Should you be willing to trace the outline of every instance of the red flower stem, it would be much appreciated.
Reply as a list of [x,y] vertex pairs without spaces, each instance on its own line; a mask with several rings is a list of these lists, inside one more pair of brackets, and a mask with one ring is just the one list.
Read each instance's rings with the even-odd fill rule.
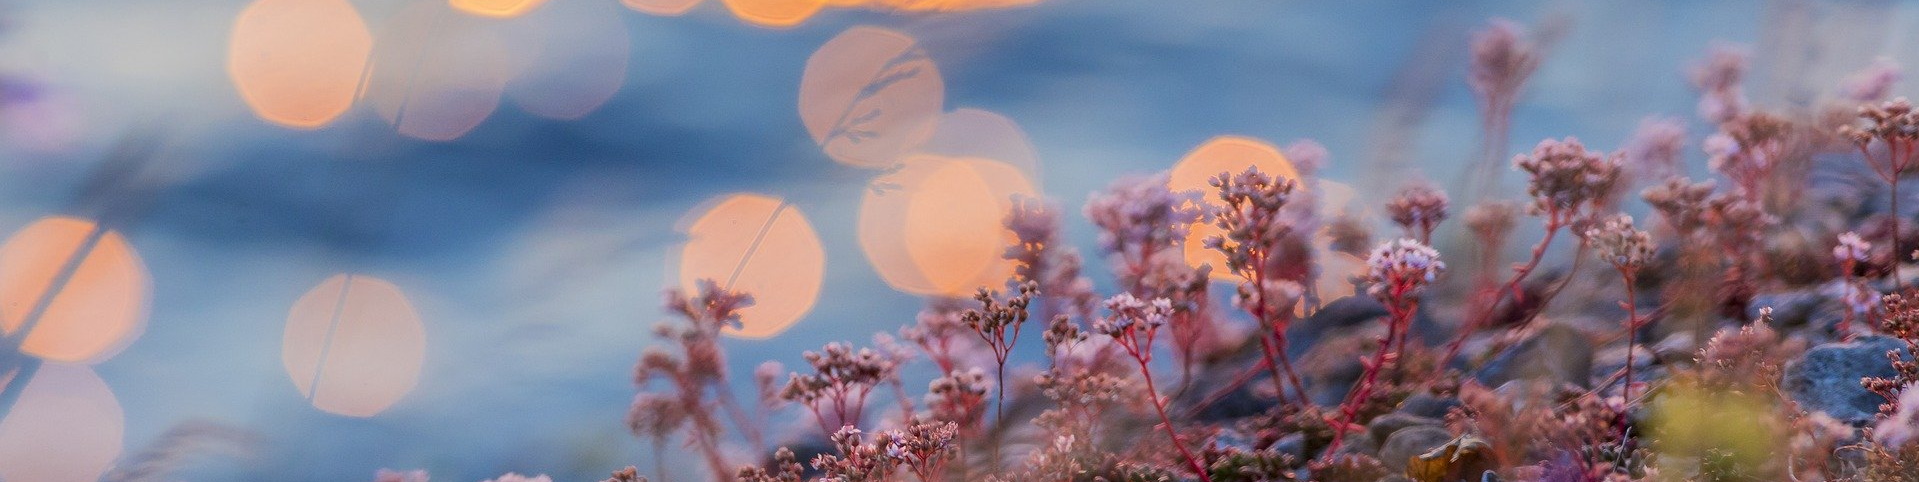
[[[1004,408],[1003,404],[1005,383],[1005,363],[1003,357],[997,367],[996,373],[995,428],[994,432],[1004,428]],[[1000,443],[997,437],[994,437],[991,455],[991,470],[996,471],[1000,469]]]
[[[1263,358],[1259,364],[1269,372],[1277,395],[1281,404],[1287,403],[1288,397],[1283,383],[1285,379],[1276,362],[1279,356],[1273,346],[1273,342],[1267,334],[1261,332],[1259,339],[1261,345]],[[1234,386],[1229,388],[1238,388]]]
[[901,381],[897,374],[888,381],[896,398],[901,406],[902,412],[902,422],[912,418],[914,414],[914,406]]
[[[1189,409],[1184,417],[1189,418],[1197,416],[1199,412],[1224,398],[1257,376],[1259,372],[1267,370],[1270,366],[1267,359],[1261,358],[1255,365],[1244,370],[1227,384],[1216,390]],[[1285,403],[1283,392],[1281,403]]]
[[1582,238],[1576,248],[1573,262],[1561,281],[1549,291],[1541,296],[1538,303],[1538,308],[1531,312],[1519,326],[1522,326],[1529,324],[1544,312],[1546,306],[1575,279],[1578,272],[1587,257],[1586,255],[1589,244]]
[[1530,261],[1515,270],[1514,276],[1509,280],[1504,289],[1493,294],[1494,298],[1483,307],[1485,311],[1468,318],[1448,346],[1446,354],[1439,362],[1439,367],[1446,367],[1457,354],[1466,338],[1475,331],[1507,295],[1511,295],[1514,303],[1520,302],[1523,295],[1519,286],[1541,263],[1545,253],[1559,230],[1565,223],[1564,217],[1558,207],[1549,207],[1545,227],[1546,231],[1542,239],[1532,249]]
[[824,434],[830,437],[834,430],[829,428],[821,411],[820,411],[817,403],[807,403],[809,409],[814,416],[818,425],[823,433]]
[[[1619,270],[1626,289],[1626,306],[1628,313],[1626,325],[1628,343],[1624,382],[1622,386],[1622,399],[1628,403],[1632,400],[1631,391],[1635,361],[1637,333],[1639,326],[1636,308],[1636,299],[1635,276],[1629,268],[1621,266]],[[1628,425],[1620,423],[1620,443],[1623,448],[1629,434]]]
[[745,436],[757,452],[765,452],[764,439],[756,421],[752,419],[736,400],[723,377],[713,383],[716,392],[723,408],[727,412],[729,417]]
[[1274,335],[1275,339],[1274,343],[1277,347],[1279,368],[1286,375],[1293,388],[1300,403],[1310,403],[1304,390],[1302,380],[1292,366],[1290,360],[1285,351],[1285,346],[1288,342],[1283,331],[1277,331]]
[[1282,401],[1286,400],[1285,391],[1286,383],[1290,383],[1298,399],[1304,404],[1306,397],[1303,383],[1291,367],[1285,344],[1285,331],[1288,323],[1281,322],[1280,317],[1271,316],[1271,309],[1268,304],[1264,285],[1266,257],[1263,253],[1249,257],[1253,267],[1251,281],[1256,296],[1252,314],[1256,317],[1258,324],[1268,332],[1260,334],[1263,351],[1268,365],[1272,370],[1274,388]]
[[[1895,282],[1895,291],[1903,291],[1903,280],[1897,268],[1901,260],[1901,230],[1903,218],[1899,210],[1899,176],[1906,159],[1900,156],[1901,149],[1895,149],[1905,141],[1898,141],[1892,144],[1891,157],[1888,167],[1887,179],[1889,186],[1890,215],[1893,221],[1893,226],[1891,230],[1891,244],[1889,248],[1891,254],[1892,276]],[[1906,145],[1905,156],[1910,156],[1912,152],[1911,145]]]
[[1382,368],[1390,362],[1389,358],[1397,358],[1396,353],[1392,352],[1393,341],[1399,337],[1402,329],[1410,320],[1411,315],[1417,308],[1417,300],[1407,299],[1407,287],[1405,283],[1393,283],[1390,296],[1393,301],[1389,306],[1390,315],[1387,336],[1380,340],[1380,344],[1370,362],[1366,365],[1363,377],[1340,405],[1341,417],[1334,426],[1334,439],[1324,453],[1329,459],[1341,446],[1347,426],[1353,423],[1357,415],[1359,405],[1370,395]]
[[1128,328],[1120,345],[1132,356],[1139,366],[1150,398],[1163,425],[1173,444],[1191,470],[1204,482],[1211,482],[1210,477],[1202,465],[1181,440],[1166,410],[1166,405],[1157,392],[1148,364],[1151,358],[1150,352],[1153,341],[1154,331],[1150,329],[1146,331],[1146,339],[1142,345],[1138,339],[1137,328]]
[[662,482],[669,482],[666,468],[664,452],[665,437],[653,437],[652,457],[654,464],[654,471],[657,478]]

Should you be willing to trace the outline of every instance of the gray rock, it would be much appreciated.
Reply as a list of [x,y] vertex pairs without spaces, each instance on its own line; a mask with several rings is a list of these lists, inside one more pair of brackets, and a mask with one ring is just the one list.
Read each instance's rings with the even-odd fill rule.
[[1313,378],[1312,385],[1307,388],[1310,401],[1319,406],[1335,406],[1340,404],[1357,383],[1358,379],[1364,374],[1364,365],[1356,358],[1347,358],[1336,362],[1333,366],[1326,368]]
[[1411,458],[1423,454],[1452,440],[1454,436],[1448,431],[1442,428],[1431,426],[1415,426],[1400,430],[1392,434],[1378,452],[1380,461],[1393,473],[1404,473]]
[[1372,298],[1363,296],[1348,296],[1333,300],[1325,304],[1311,316],[1293,323],[1287,330],[1288,341],[1286,350],[1295,357],[1305,353],[1330,331],[1352,328],[1389,315],[1383,304]]
[[1336,453],[1343,454],[1356,454],[1373,455],[1377,454],[1380,446],[1379,442],[1368,433],[1364,431],[1352,432],[1346,434],[1339,449]]
[[1497,386],[1513,380],[1528,379],[1546,380],[1555,384],[1575,384],[1582,387],[1588,386],[1593,363],[1593,349],[1591,341],[1571,327],[1549,323],[1532,336],[1504,350],[1483,366],[1476,377],[1480,383],[1489,386]]
[[1305,445],[1304,435],[1294,433],[1283,437],[1276,441],[1271,448],[1279,453],[1290,454],[1298,460],[1308,460]]
[[1872,422],[1880,404],[1885,402],[1884,398],[1865,389],[1860,382],[1863,377],[1890,377],[1896,374],[1886,356],[1887,351],[1903,349],[1905,343],[1894,338],[1879,336],[1857,338],[1854,342],[1821,344],[1810,349],[1799,359],[1788,363],[1784,369],[1782,388],[1806,409],[1822,411],[1836,419],[1857,425]]
[[1816,289],[1807,289],[1784,292],[1764,293],[1754,295],[1747,309],[1747,319],[1758,319],[1760,309],[1767,307],[1773,308],[1773,327],[1778,328],[1794,328],[1805,325],[1829,298]]
[[[1591,383],[1595,384],[1607,381],[1612,375],[1625,367],[1627,350],[1622,346],[1607,348],[1596,356],[1591,374]],[[1644,347],[1635,347],[1633,363],[1634,363],[1633,382],[1646,383],[1658,380],[1654,377],[1666,373],[1655,364],[1656,355]],[[1621,386],[1620,381],[1614,381],[1610,387]]]
[[1399,412],[1393,412],[1374,418],[1368,425],[1368,431],[1375,440],[1389,440],[1391,435],[1406,428],[1421,426],[1443,427],[1443,419],[1425,417]]
[[1660,364],[1678,364],[1689,363],[1693,361],[1698,349],[1697,337],[1690,331],[1679,331],[1667,336],[1652,346],[1652,350]]
[[1450,412],[1452,408],[1460,405],[1459,399],[1448,397],[1437,397],[1424,393],[1420,393],[1411,396],[1401,403],[1397,411],[1416,416],[1437,419],[1442,419]]

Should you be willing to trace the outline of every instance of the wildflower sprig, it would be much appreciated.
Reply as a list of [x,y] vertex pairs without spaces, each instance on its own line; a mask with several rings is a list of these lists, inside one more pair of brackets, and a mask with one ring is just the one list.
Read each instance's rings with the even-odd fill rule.
[[1419,302],[1419,296],[1447,268],[1436,250],[1416,240],[1401,238],[1383,243],[1372,252],[1367,261],[1366,281],[1369,285],[1368,294],[1385,304],[1389,312],[1387,333],[1377,341],[1378,345],[1372,357],[1363,361],[1363,374],[1340,406],[1340,420],[1333,425],[1334,436],[1327,455],[1337,452],[1347,430],[1356,420],[1363,402],[1369,399],[1382,369],[1397,365],[1398,360],[1405,352],[1406,335]]
[[[1903,293],[1887,295],[1882,299],[1887,312],[1883,324],[1884,332],[1904,342],[1902,349],[1889,351],[1885,355],[1893,369],[1893,377],[1869,377],[1861,381],[1863,387],[1886,398],[1887,402],[1879,407],[1881,414],[1891,415],[1900,411],[1919,412],[1919,406],[1908,406],[1908,401],[1919,397],[1911,396],[1915,386],[1919,386],[1919,299],[1914,298],[1915,292],[1907,291]],[[1906,433],[1913,433],[1909,428]]]
[[1124,178],[1114,182],[1108,189],[1090,196],[1084,208],[1084,213],[1101,231],[1099,239],[1104,251],[1112,257],[1117,270],[1115,274],[1129,292],[1144,293],[1153,270],[1167,265],[1155,261],[1169,256],[1177,258],[1191,225],[1206,219],[1199,195],[1193,192],[1173,192],[1168,187],[1168,175],[1163,173],[1152,176]]
[[[1869,104],[1859,107],[1858,117],[1867,122],[1865,126],[1846,125],[1839,128],[1839,134],[1853,143],[1866,162],[1889,188],[1889,216],[1894,222],[1888,233],[1890,250],[1895,253],[1902,252],[1905,246],[1900,238],[1903,226],[1900,208],[1899,179],[1919,167],[1919,113],[1915,113],[1912,104],[1905,98],[1901,97],[1875,105]],[[1903,287],[1903,279],[1894,275],[1895,284]],[[1873,146],[1880,146],[1876,153]]]
[[[1627,336],[1627,354],[1621,399],[1632,400],[1633,372],[1636,364],[1637,334],[1642,324],[1637,311],[1637,281],[1639,272],[1652,257],[1653,244],[1648,233],[1636,228],[1631,217],[1623,213],[1608,218],[1586,232],[1585,236],[1595,247],[1596,254],[1615,268],[1621,278],[1626,294],[1621,306],[1627,310],[1627,319],[1623,326]],[[1626,424],[1620,425],[1619,440],[1623,443],[1629,435]]]
[[[683,323],[657,325],[654,333],[659,338],[676,342],[681,353],[677,356],[657,346],[644,351],[635,369],[634,382],[642,391],[635,399],[628,420],[629,427],[638,435],[649,436],[660,442],[672,431],[685,427],[690,443],[702,454],[713,473],[725,473],[730,466],[721,453],[722,424],[712,411],[713,401],[708,399],[709,392],[730,415],[737,429],[756,446],[762,445],[760,433],[732,395],[727,380],[726,361],[717,340],[722,327],[739,324],[739,310],[752,305],[751,295],[726,289],[711,280],[702,280],[695,295],[675,290],[667,291],[665,307],[683,317]],[[665,380],[672,390],[671,395],[645,392],[655,380]]]
[[1401,189],[1386,205],[1386,209],[1391,219],[1404,230],[1406,236],[1424,243],[1431,243],[1432,234],[1440,222],[1447,220],[1449,200],[1445,192],[1430,184],[1424,182],[1411,184]]
[[1270,272],[1270,265],[1289,242],[1295,242],[1295,223],[1288,219],[1287,204],[1297,186],[1294,180],[1271,177],[1255,168],[1250,167],[1239,174],[1221,173],[1208,181],[1225,205],[1214,217],[1214,223],[1224,233],[1206,238],[1205,246],[1225,255],[1227,269],[1243,280],[1235,302],[1255,318],[1262,330],[1257,337],[1261,344],[1264,365],[1270,372],[1275,389],[1283,400],[1289,386],[1294,394],[1305,395],[1304,386],[1285,353],[1287,328],[1293,315],[1293,307],[1301,297],[1293,294],[1303,280],[1284,280]]
[[[1562,229],[1590,218],[1594,208],[1613,192],[1622,172],[1621,154],[1607,154],[1590,151],[1574,137],[1561,140],[1548,139],[1540,142],[1531,153],[1516,156],[1513,161],[1515,167],[1529,175],[1528,192],[1532,202],[1526,206],[1529,214],[1544,217],[1545,234],[1532,250],[1530,259],[1515,269],[1502,291],[1492,295],[1492,301],[1480,307],[1480,312],[1470,314],[1459,333],[1449,345],[1446,354],[1441,360],[1442,365],[1454,358],[1465,339],[1490,315],[1490,311],[1504,298],[1515,304],[1527,301],[1521,287],[1526,278],[1538,268],[1551,244]],[[1587,244],[1582,237],[1575,263],[1583,256]],[[1542,306],[1556,293],[1556,288],[1535,304]]]
[[1481,134],[1479,152],[1468,173],[1468,191],[1476,202],[1498,191],[1502,174],[1497,167],[1509,140],[1512,112],[1523,86],[1537,69],[1544,56],[1540,48],[1524,31],[1522,25],[1500,17],[1474,33],[1470,45],[1471,57],[1467,80],[1480,106]]
[[[995,416],[997,425],[1004,425],[1005,370],[1011,351],[1017,343],[1023,327],[1029,316],[1028,308],[1040,291],[1037,282],[1028,281],[1019,285],[1016,294],[1001,302],[994,291],[982,287],[973,298],[982,305],[977,309],[970,309],[962,313],[960,320],[991,348],[996,364],[995,379]],[[992,452],[997,463],[999,448],[996,443]]]
[[815,371],[809,374],[792,373],[781,393],[782,399],[803,404],[811,410],[822,431],[831,435],[841,427],[858,425],[861,421],[867,398],[874,387],[893,376],[898,367],[894,360],[870,348],[853,349],[850,345],[842,342],[833,342],[825,345],[820,351],[806,351],[802,356]]
[[1206,482],[1211,481],[1199,460],[1181,439],[1166,410],[1167,403],[1157,391],[1149,366],[1152,359],[1153,346],[1158,330],[1166,324],[1173,311],[1170,303],[1167,299],[1141,300],[1129,294],[1123,293],[1106,300],[1105,307],[1110,315],[1095,320],[1091,328],[1094,333],[1108,336],[1130,356],[1135,360],[1141,372],[1146,391],[1145,395],[1155,408],[1170,439],[1191,470]]
[[1843,284],[1843,292],[1840,298],[1847,308],[1836,330],[1842,339],[1850,339],[1852,335],[1852,322],[1862,318],[1869,319],[1880,301],[1881,295],[1857,275],[1858,268],[1871,260],[1873,247],[1855,232],[1847,232],[1839,235],[1832,251],[1835,261],[1839,262]]

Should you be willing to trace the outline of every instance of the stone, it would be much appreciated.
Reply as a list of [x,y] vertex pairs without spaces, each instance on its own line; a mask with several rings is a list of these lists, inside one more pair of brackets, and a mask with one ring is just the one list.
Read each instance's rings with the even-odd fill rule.
[[1414,426],[1399,430],[1388,437],[1378,453],[1380,461],[1393,473],[1405,473],[1410,459],[1444,445],[1453,440],[1455,436],[1445,429],[1434,426]]
[[1350,432],[1346,434],[1337,453],[1344,454],[1350,453],[1370,455],[1375,454],[1379,451],[1380,444],[1368,432],[1362,431],[1357,432]]
[[1297,460],[1307,460],[1307,448],[1305,445],[1305,440],[1303,434],[1293,433],[1285,436],[1276,441],[1271,448],[1277,452],[1292,455]]
[[[1614,346],[1602,351],[1595,357],[1591,374],[1591,386],[1606,381],[1625,367],[1627,350],[1624,346]],[[1646,384],[1657,380],[1656,376],[1662,376],[1667,372],[1656,364],[1656,354],[1642,346],[1634,347],[1634,371],[1632,375],[1632,382],[1640,384]],[[1614,381],[1610,386],[1598,388],[1609,392],[1614,387],[1620,386],[1620,381]]]
[[1311,316],[1294,322],[1287,330],[1288,342],[1286,348],[1290,354],[1296,357],[1304,353],[1316,344],[1318,340],[1330,331],[1353,328],[1387,316],[1388,312],[1384,305],[1372,298],[1361,296],[1348,296],[1333,300],[1325,304]]
[[1443,427],[1443,419],[1425,417],[1399,412],[1393,412],[1374,418],[1368,425],[1368,431],[1375,440],[1388,440],[1392,434],[1407,428],[1421,426]]
[[1420,393],[1409,396],[1396,411],[1416,416],[1437,419],[1443,419],[1450,412],[1452,408],[1460,405],[1459,399],[1449,397],[1439,397],[1424,393]]
[[1483,385],[1496,386],[1518,379],[1541,379],[1557,384],[1572,384],[1582,387],[1588,386],[1593,363],[1593,349],[1591,341],[1571,327],[1557,324],[1548,324],[1529,337],[1505,349],[1482,367],[1476,378]]
[[1669,335],[1652,346],[1652,350],[1659,363],[1668,365],[1690,363],[1695,359],[1699,346],[1697,338],[1691,331],[1679,331]]
[[1856,425],[1867,423],[1873,420],[1880,404],[1887,402],[1884,398],[1864,388],[1860,382],[1864,377],[1889,377],[1897,375],[1885,354],[1892,350],[1903,350],[1905,344],[1898,339],[1882,336],[1860,337],[1853,342],[1821,344],[1810,349],[1798,359],[1786,364],[1782,379],[1782,389],[1804,408],[1823,412],[1836,419]]
[[1815,288],[1791,291],[1758,294],[1753,296],[1746,313],[1748,319],[1757,319],[1761,308],[1769,307],[1773,309],[1773,327],[1782,329],[1793,328],[1806,325],[1828,298]]

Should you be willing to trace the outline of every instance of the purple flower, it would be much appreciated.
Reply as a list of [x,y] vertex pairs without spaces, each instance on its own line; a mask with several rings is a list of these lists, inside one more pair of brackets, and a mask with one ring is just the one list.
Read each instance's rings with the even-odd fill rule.
[[1372,252],[1368,260],[1367,281],[1373,284],[1369,292],[1376,297],[1386,298],[1394,291],[1409,294],[1415,294],[1431,283],[1446,267],[1436,250],[1415,240],[1402,238],[1383,243]]

